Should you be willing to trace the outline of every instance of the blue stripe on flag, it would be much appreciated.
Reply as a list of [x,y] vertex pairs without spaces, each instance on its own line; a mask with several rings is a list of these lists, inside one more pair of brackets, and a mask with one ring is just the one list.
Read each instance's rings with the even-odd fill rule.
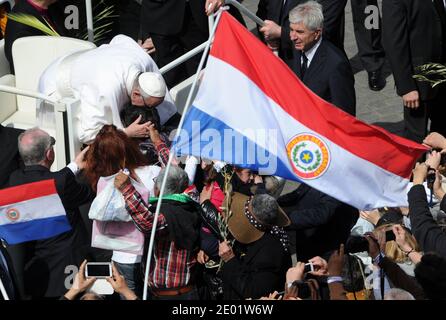
[[[276,156],[277,151],[273,154],[226,124],[195,107],[191,106],[190,110],[186,116],[181,134],[178,139],[174,144],[176,154],[180,156],[185,155],[192,155],[208,159],[217,160],[221,160],[239,167],[255,170],[259,170],[262,174],[278,175],[287,179],[298,180],[295,174],[290,171],[289,166]],[[268,136],[268,132],[264,130],[267,140],[267,144],[273,148],[278,148],[276,139]],[[259,129],[256,133],[264,134]]]
[[53,217],[28,221],[19,223],[12,223],[0,226],[0,237],[6,240],[8,244],[16,244],[29,241],[46,239],[71,230],[71,227],[67,219],[66,215],[62,215]]

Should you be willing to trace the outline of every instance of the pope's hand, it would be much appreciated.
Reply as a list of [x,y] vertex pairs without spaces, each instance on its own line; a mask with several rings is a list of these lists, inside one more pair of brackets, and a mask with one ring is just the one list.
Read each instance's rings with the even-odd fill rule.
[[127,135],[128,136],[132,138],[146,138],[150,136],[150,128],[151,122],[149,121],[145,123],[141,124],[138,122],[140,122],[142,118],[141,114],[134,122],[127,127],[124,131]]

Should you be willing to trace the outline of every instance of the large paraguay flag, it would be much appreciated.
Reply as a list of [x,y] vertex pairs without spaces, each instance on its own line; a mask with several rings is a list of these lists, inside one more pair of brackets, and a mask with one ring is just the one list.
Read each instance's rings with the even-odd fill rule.
[[39,240],[49,238],[71,230],[71,227],[66,216],[66,213],[60,198],[57,192],[54,179],[50,179],[0,190],[0,238],[4,239],[10,244],[15,244],[35,240]]
[[190,154],[210,159],[221,160],[241,167],[255,169],[262,173],[274,174],[288,179],[301,181],[337,199],[360,209],[370,209],[379,207],[407,205],[406,189],[415,160],[427,149],[423,146],[392,134],[383,129],[364,123],[317,96],[300,81],[290,69],[263,44],[227,13],[223,13],[217,29],[215,38],[197,96],[187,115],[179,138],[174,145],[175,152],[180,155]]

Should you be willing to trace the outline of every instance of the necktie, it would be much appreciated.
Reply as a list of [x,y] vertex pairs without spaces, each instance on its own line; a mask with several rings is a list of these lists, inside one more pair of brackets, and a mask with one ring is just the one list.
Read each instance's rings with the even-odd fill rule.
[[308,59],[304,52],[302,50],[302,56],[301,73],[301,78],[303,81],[306,72],[307,70]]

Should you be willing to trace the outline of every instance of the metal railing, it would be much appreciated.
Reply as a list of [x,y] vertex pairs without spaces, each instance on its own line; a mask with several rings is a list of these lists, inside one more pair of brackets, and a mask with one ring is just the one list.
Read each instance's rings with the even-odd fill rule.
[[88,41],[89,41],[93,43],[94,41],[94,34],[93,15],[92,4],[91,0],[85,0],[86,10],[87,31],[88,33]]
[[61,169],[67,165],[67,160],[68,160],[75,155],[69,153],[69,149],[66,148],[69,137],[67,133],[68,129],[65,125],[66,109],[67,111],[66,104],[62,100],[58,101],[53,98],[40,93],[28,90],[19,89],[15,87],[4,85],[0,85],[0,91],[3,92],[32,98],[41,100],[49,103],[54,106],[55,123],[56,147],[56,165],[58,169]]
[[29,97],[38,99],[55,104],[56,100],[50,97],[40,93],[28,90],[19,89],[15,87],[4,85],[0,85],[0,91],[13,94]]
[[264,26],[264,21],[262,20],[239,2],[235,0],[225,0],[225,5],[232,5],[238,9],[238,10],[244,14],[254,22],[259,25],[262,26]]

